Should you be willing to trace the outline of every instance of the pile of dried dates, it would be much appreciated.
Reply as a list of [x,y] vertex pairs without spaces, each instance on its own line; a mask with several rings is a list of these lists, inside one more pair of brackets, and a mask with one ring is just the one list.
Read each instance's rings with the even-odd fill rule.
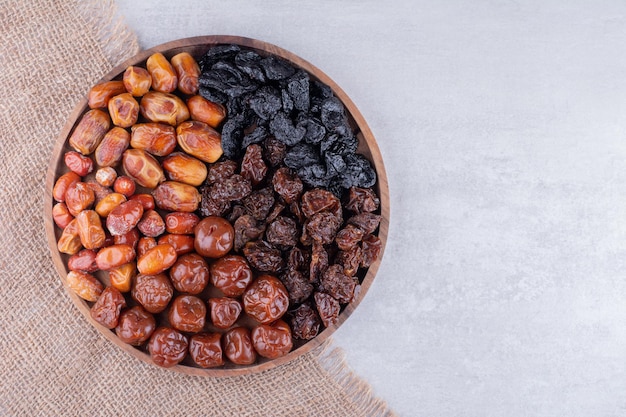
[[67,285],[90,305],[92,319],[115,332],[120,340],[149,352],[155,364],[167,367],[180,363],[207,368],[223,366],[227,360],[238,365],[253,365],[259,356],[271,359],[281,357],[335,323],[343,307],[353,300],[368,267],[378,258],[382,246],[377,234],[380,221],[380,201],[373,189],[377,176],[370,162],[356,152],[358,143],[343,106],[328,86],[310,78],[308,73],[275,56],[265,56],[235,45],[217,45],[197,59],[185,52],[168,59],[158,52],[148,58],[144,67],[130,66],[120,79],[95,85],[88,94],[89,109],[77,123],[67,142],[72,149],[63,155],[67,171],[57,178],[53,189],[53,220],[61,230],[57,249],[67,257]]

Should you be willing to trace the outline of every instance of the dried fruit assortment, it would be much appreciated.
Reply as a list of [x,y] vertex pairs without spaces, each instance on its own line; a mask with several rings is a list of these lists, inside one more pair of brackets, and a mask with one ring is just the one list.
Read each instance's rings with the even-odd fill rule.
[[368,160],[356,152],[358,142],[344,108],[331,89],[285,61],[234,45],[217,45],[197,59],[185,52],[168,58],[158,52],[148,58],[144,66],[129,66],[120,79],[95,85],[88,94],[89,111],[84,114],[70,135],[64,161],[67,168],[56,180],[53,191],[53,220],[59,229],[57,250],[66,255],[68,287],[91,304],[91,316],[96,322],[116,333],[119,339],[150,354],[155,364],[167,367],[182,363],[209,369],[230,363],[250,366],[260,358],[278,358],[317,336],[325,328],[335,324],[343,307],[353,300],[367,269],[381,253],[381,243],[376,233],[380,222],[380,201],[373,188],[377,174]]

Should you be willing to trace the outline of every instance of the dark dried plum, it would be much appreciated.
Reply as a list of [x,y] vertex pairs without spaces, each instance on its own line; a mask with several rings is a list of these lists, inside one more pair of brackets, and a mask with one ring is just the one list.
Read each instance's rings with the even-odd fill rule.
[[259,86],[234,65],[224,61],[218,61],[207,71],[203,73],[199,78],[199,82],[201,86],[208,87],[223,93],[230,97],[237,97],[256,90]]
[[270,80],[281,80],[289,77],[294,74],[295,70],[290,64],[283,60],[270,55],[269,57],[264,58],[259,62],[264,71],[266,76]]
[[262,119],[266,120],[274,117],[282,107],[281,92],[270,86],[265,86],[258,89],[249,101],[250,108]]
[[335,324],[337,320],[338,316],[340,312],[340,305],[338,301],[330,295],[319,292],[315,292],[314,297],[315,305],[324,326],[328,327]]
[[303,71],[299,71],[289,78],[286,83],[286,91],[293,101],[295,109],[305,112],[308,112],[310,107],[309,88],[309,77],[307,73]]
[[329,132],[333,132],[342,135],[347,135],[350,131],[347,119],[344,106],[338,98],[334,97],[330,97],[323,102],[321,108],[320,118],[323,124]]
[[221,139],[223,151],[225,156],[230,159],[236,159],[240,152],[246,121],[247,117],[243,114],[238,114],[228,118],[222,127]]
[[262,57],[253,51],[241,51],[235,56],[234,61],[236,66],[249,77],[254,80],[260,83],[265,83],[266,81],[265,75],[260,65]]
[[327,269],[329,264],[329,258],[328,253],[322,244],[314,241],[312,246],[311,259],[309,267],[309,282],[319,282]]
[[313,240],[326,245],[332,243],[341,225],[341,219],[329,212],[325,211],[314,214],[305,224],[305,227],[308,234]]
[[269,223],[276,219],[282,212],[285,208],[286,207],[284,203],[279,200],[277,200],[274,204],[267,217],[266,222]]
[[265,127],[261,126],[257,126],[253,131],[244,135],[241,146],[242,150],[248,147],[249,145],[262,143],[268,136],[268,133]]
[[269,123],[270,132],[274,135],[275,138],[289,146],[293,146],[301,142],[307,130],[302,126],[294,126],[293,120],[280,110]]
[[314,144],[318,144],[325,138],[326,130],[319,120],[305,116],[301,113],[298,119],[298,125],[303,126],[306,130],[303,140],[307,143]]
[[363,156],[358,154],[357,154],[349,154],[344,157],[344,159],[347,165],[346,170],[341,173],[342,183],[345,189],[354,186],[365,188],[372,187],[376,182],[376,173],[370,162]]
[[294,220],[283,216],[279,216],[269,224],[266,230],[266,237],[267,241],[275,246],[284,250],[294,246],[298,243],[299,235],[298,228]]
[[344,274],[353,277],[355,276],[363,259],[363,253],[361,247],[357,245],[346,251],[339,250],[335,258],[336,263],[343,266],[343,270]]
[[247,147],[246,151],[241,164],[241,176],[249,180],[254,185],[259,184],[266,176],[268,169],[262,158],[262,150],[260,145],[254,144]]
[[212,184],[226,179],[234,175],[237,169],[237,163],[231,160],[224,160],[213,164],[209,166],[206,182],[208,184]]
[[332,265],[327,268],[322,277],[320,284],[321,291],[327,293],[336,299],[341,303],[348,303],[353,299],[356,283],[353,278],[344,274],[342,265]]
[[317,312],[308,304],[301,304],[295,311],[291,312],[291,328],[293,336],[296,338],[304,340],[309,340],[318,335],[321,324],[321,320]]
[[332,89],[328,86],[318,81],[314,80],[314,81],[310,83],[310,96],[311,104],[310,111],[313,113],[320,113],[322,104],[325,100],[333,96]]
[[347,166],[342,156],[338,154],[333,153],[329,151],[329,152],[325,153],[324,157],[326,165],[326,172],[328,176],[335,176],[346,170],[346,166]]
[[275,201],[274,194],[270,186],[262,189],[254,191],[247,197],[242,202],[248,213],[258,220],[265,220],[273,206]]
[[313,290],[313,285],[309,283],[300,271],[290,269],[279,277],[287,289],[289,295],[290,303],[295,304],[300,303],[307,299],[311,294]]
[[379,256],[382,249],[382,244],[380,240],[377,236],[372,235],[368,235],[363,238],[361,245],[362,249],[363,257],[361,264],[362,267],[367,268],[375,261],[377,260]]
[[218,45],[211,48],[198,60],[198,63],[202,72],[209,70],[215,63],[221,60],[226,60],[230,59],[241,51],[240,47],[236,45],[232,44],[225,44],[223,45]]
[[270,137],[264,141],[264,148],[263,157],[272,167],[276,167],[280,165],[283,161],[287,150],[287,146],[283,143],[272,137]]
[[358,214],[364,212],[373,212],[377,210],[381,202],[372,189],[368,188],[352,187],[351,186],[345,207],[349,210]]
[[240,217],[245,214],[246,214],[246,210],[245,209],[242,205],[237,204],[232,207],[231,211],[227,214],[225,218],[232,224]]
[[339,249],[345,251],[349,250],[357,245],[362,239],[365,233],[361,228],[351,224],[348,224],[347,226],[338,232],[336,236],[335,241]]
[[358,147],[358,138],[351,134],[349,135],[339,135],[333,134],[328,137],[320,146],[320,152],[323,153],[332,152],[330,153],[338,154],[344,156],[350,155],[355,153]]
[[347,221],[347,223],[357,226],[364,231],[365,234],[370,234],[374,232],[378,227],[381,220],[381,216],[371,213],[363,213],[350,217]]
[[259,241],[246,243],[243,248],[243,252],[250,265],[257,270],[263,272],[278,272],[283,268],[284,264],[280,250],[274,247],[265,241],[259,240]]
[[303,143],[299,143],[287,151],[284,160],[285,165],[293,169],[297,170],[304,167],[320,163],[320,158],[317,149],[312,145]]
[[199,89],[199,94],[206,99],[213,102],[218,103],[226,103],[228,99],[227,95],[216,90],[208,87],[200,86]]
[[320,164],[314,164],[312,165],[304,166],[298,170],[298,175],[307,186],[314,188],[323,187],[327,187],[331,184],[332,177],[328,177],[326,174],[326,170],[324,166]]
[[272,179],[272,184],[275,192],[282,197],[284,201],[288,204],[298,201],[303,191],[303,184],[299,177],[292,172],[289,168],[283,167],[276,170]]
[[293,111],[294,107],[294,103],[292,99],[287,91],[283,89],[282,91],[281,89],[281,95],[283,106],[283,110],[286,114],[290,114]]
[[265,227],[264,223],[258,221],[253,217],[247,214],[242,214],[234,223],[234,230],[235,234],[234,241],[234,247],[236,251],[240,251],[246,243],[258,239],[264,231]]

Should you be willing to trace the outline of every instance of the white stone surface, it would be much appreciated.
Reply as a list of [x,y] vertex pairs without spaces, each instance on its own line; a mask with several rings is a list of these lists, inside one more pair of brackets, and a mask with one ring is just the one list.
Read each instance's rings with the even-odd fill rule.
[[182,37],[211,34],[233,34],[261,39],[288,49],[318,66],[344,89],[360,109],[377,138],[387,166],[391,195],[391,230],[384,261],[368,296],[333,339],[346,351],[348,363],[402,416],[624,416],[626,410],[626,3],[615,1],[480,1],[264,1],[240,0],[231,2],[118,0],[119,8],[145,48]]

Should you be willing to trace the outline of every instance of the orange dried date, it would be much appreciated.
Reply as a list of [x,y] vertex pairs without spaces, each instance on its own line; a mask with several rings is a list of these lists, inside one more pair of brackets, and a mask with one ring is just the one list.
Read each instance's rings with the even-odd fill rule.
[[257,354],[252,343],[250,332],[247,328],[241,327],[237,327],[226,332],[223,337],[224,348],[224,352],[228,359],[232,362],[239,365],[252,365],[256,360]]
[[115,127],[108,131],[96,149],[94,154],[97,164],[102,167],[108,167],[116,165],[121,161],[122,155],[129,145],[130,141],[130,134],[124,129],[120,127]]
[[111,212],[114,209],[123,203],[127,201],[126,197],[119,193],[110,193],[100,200],[96,205],[95,210],[101,217],[106,218]]
[[289,299],[287,291],[282,282],[275,277],[268,275],[261,275],[247,288],[242,297],[245,312],[254,319],[263,324],[268,324],[282,317],[287,310],[289,303]]
[[57,247],[59,252],[67,254],[72,255],[76,254],[82,247],[76,219],[72,219],[64,229],[57,243]]
[[154,53],[146,60],[146,68],[152,79],[152,88],[156,91],[166,93],[170,93],[174,91],[178,84],[178,78],[174,69],[165,56],[161,53]]
[[157,244],[169,244],[174,247],[175,252],[179,256],[185,254],[190,253],[194,251],[194,240],[193,236],[187,235],[166,234],[160,237]]
[[222,156],[223,152],[221,144],[221,135],[207,124],[199,121],[189,121],[179,124],[176,130],[178,144],[185,152],[207,163],[214,163]]
[[178,89],[185,94],[196,94],[198,90],[200,71],[199,65],[193,57],[188,52],[183,52],[176,55],[171,58],[171,64],[177,74],[178,82]]
[[173,295],[173,288],[167,276],[163,274],[151,275],[144,275],[140,274],[135,277],[131,293],[132,298],[140,304],[149,312],[154,314],[159,313],[165,309],[169,303]]
[[135,66],[129,66],[125,71],[123,77],[123,83],[126,91],[136,97],[140,97],[146,94],[150,90],[152,83],[152,79],[149,72],[143,68]]
[[136,226],[143,216],[143,206],[137,201],[128,201],[119,205],[112,210],[107,217],[106,224],[107,229],[113,236],[122,235],[127,233]]
[[69,139],[69,145],[74,149],[84,155],[90,154],[95,150],[110,127],[111,123],[108,113],[98,109],[92,109],[83,115],[74,130]]
[[89,157],[81,154],[75,151],[69,151],[64,154],[64,162],[67,167],[73,172],[82,177],[87,175],[92,172],[94,167],[93,160]]
[[94,85],[90,90],[88,94],[88,106],[93,109],[96,108],[106,108],[110,99],[114,96],[126,92],[126,89],[122,81],[108,81]]
[[104,287],[100,281],[92,275],[87,273],[76,271],[68,271],[66,282],[69,288],[80,297],[87,301],[95,302],[101,294],[104,288]]
[[80,181],[81,177],[77,174],[71,171],[69,171],[58,178],[53,188],[53,198],[58,202],[64,202],[67,190],[72,183]]
[[139,232],[136,228],[132,228],[128,233],[121,235],[114,236],[114,244],[125,244],[130,246],[136,249],[140,236]]
[[129,263],[110,269],[108,272],[111,286],[116,288],[121,292],[127,292],[131,290],[132,281],[136,275],[136,262],[129,262]]
[[204,302],[198,297],[191,295],[180,295],[174,299],[169,308],[168,317],[170,324],[176,329],[184,332],[193,333],[199,332],[204,328],[206,317],[206,308]]
[[186,357],[188,345],[188,340],[186,336],[172,328],[160,327],[151,336],[148,346],[151,357],[154,363],[159,366],[166,367],[171,367],[181,362]]
[[112,122],[115,125],[123,128],[127,128],[133,125],[137,122],[139,114],[139,105],[130,93],[126,92],[111,98],[108,103],[108,108]]
[[221,342],[221,333],[200,333],[192,336],[189,342],[189,353],[193,361],[199,366],[203,368],[208,368],[220,366],[224,364],[223,353]]
[[172,126],[176,126],[189,118],[189,111],[185,103],[176,95],[154,91],[150,91],[143,96],[140,103],[140,113],[148,120],[152,122],[159,122],[166,123]]
[[96,257],[96,262],[100,270],[110,270],[129,263],[135,259],[135,252],[132,246],[124,244],[113,244],[113,245],[101,248]]
[[197,189],[193,186],[175,181],[165,181],[157,186],[153,192],[153,196],[155,200],[156,206],[162,209],[170,211],[193,212],[197,210],[201,199],[201,197]]
[[169,272],[169,276],[174,287],[177,291],[192,294],[199,294],[204,290],[209,281],[209,269],[205,260],[199,255],[195,253],[190,253],[179,256],[177,260],[171,268]]
[[158,161],[148,153],[140,149],[128,149],[123,153],[122,160],[123,167],[127,175],[135,181],[138,185],[148,188],[154,188],[165,179],[163,171]]
[[115,329],[116,334],[121,341],[130,345],[139,346],[148,340],[156,328],[156,321],[153,315],[148,312],[141,306],[136,306],[124,311],[120,315],[117,327]]
[[126,308],[126,302],[124,296],[115,287],[107,287],[102,293],[90,310],[90,314],[93,319],[100,324],[109,329],[115,328],[118,324],[122,308]]
[[64,229],[74,218],[70,213],[65,203],[57,203],[53,206],[52,213],[53,219],[55,223],[59,228]]
[[140,257],[144,255],[147,251],[157,245],[157,242],[155,238],[149,237],[141,237],[138,242],[137,247],[137,256]]
[[166,232],[174,234],[193,234],[195,226],[199,223],[200,219],[196,214],[187,212],[173,212],[166,214],[165,218]]
[[208,170],[205,164],[198,159],[184,153],[177,152],[168,156],[168,157],[163,160],[162,165],[170,180],[181,182],[194,186],[199,186],[204,183],[207,176]]
[[287,323],[281,320],[277,320],[273,325],[262,324],[254,328],[251,333],[251,337],[253,345],[258,354],[269,359],[274,359],[283,356],[289,352],[293,346],[291,330]]
[[104,187],[109,187],[113,186],[117,178],[117,173],[114,168],[108,167],[102,167],[97,170],[95,177],[97,184],[98,184]]
[[84,249],[71,256],[68,260],[68,269],[74,271],[80,271],[90,273],[96,272],[98,268],[96,261],[96,251],[89,249]]
[[96,249],[101,247],[104,245],[106,237],[100,218],[97,212],[93,210],[84,210],[79,213],[76,218],[80,239],[83,246],[87,249]]
[[77,216],[82,211],[91,207],[95,201],[95,195],[92,189],[85,183],[80,181],[70,184],[65,195],[65,202],[69,211],[73,216]]
[[130,200],[134,200],[139,201],[142,205],[144,209],[144,211],[149,210],[151,210],[155,208],[155,204],[154,199],[150,194],[134,194],[128,199]]
[[137,225],[137,227],[142,234],[149,237],[155,237],[159,236],[165,232],[165,225],[164,221],[157,211],[153,210],[148,210],[144,212],[144,213],[142,218]]
[[166,124],[158,123],[143,123],[135,124],[131,129],[131,138],[130,143],[133,148],[144,150],[155,156],[166,156],[173,152],[177,143],[174,127]]
[[137,261],[137,268],[140,273],[146,275],[156,275],[168,269],[176,262],[177,256],[175,249],[172,245],[164,243],[165,244],[159,244],[145,252]]
[[203,122],[214,128],[217,128],[226,116],[226,108],[220,104],[212,102],[199,95],[190,97],[187,101],[187,104],[190,114],[191,119]]

